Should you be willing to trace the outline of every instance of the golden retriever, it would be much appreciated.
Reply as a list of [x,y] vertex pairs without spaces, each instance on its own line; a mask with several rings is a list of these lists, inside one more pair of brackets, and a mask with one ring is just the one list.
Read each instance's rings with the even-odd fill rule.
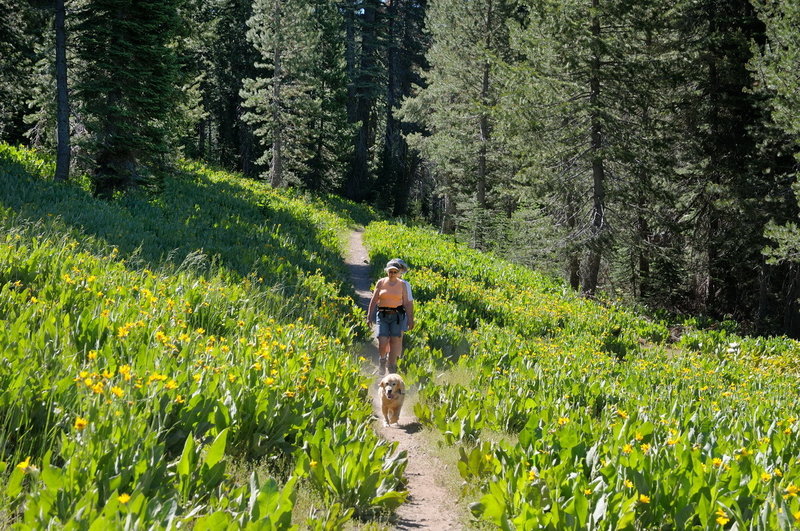
[[385,375],[385,377],[380,381],[382,414],[384,415],[384,426],[388,426],[393,423],[397,424],[399,418],[405,395],[405,384],[401,377],[395,373]]

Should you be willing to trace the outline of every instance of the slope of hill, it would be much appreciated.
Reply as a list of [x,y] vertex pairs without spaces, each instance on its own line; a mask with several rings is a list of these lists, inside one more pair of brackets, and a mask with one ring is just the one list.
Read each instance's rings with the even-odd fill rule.
[[4,478],[2,523],[37,529],[49,526],[159,528],[190,524],[196,529],[235,527],[282,528],[305,520],[307,514],[294,514],[299,482],[316,492],[308,525],[336,527],[354,516],[369,517],[389,511],[406,497],[400,485],[406,461],[370,429],[371,415],[366,383],[349,347],[367,333],[346,287],[341,255],[342,238],[349,223],[369,217],[369,212],[336,200],[314,200],[190,164],[179,174],[166,178],[160,195],[130,194],[109,202],[96,201],[77,186],[55,184],[43,177],[51,169],[33,153],[2,146],[0,152],[0,345],[0,472]]
[[310,198],[186,163],[179,174],[165,178],[158,193],[129,193],[108,202],[94,200],[80,186],[51,183],[52,168],[33,153],[0,145],[0,345],[5,355],[0,364],[0,498],[3,502],[0,524],[31,528],[72,526],[234,528],[340,528],[353,518],[383,517],[404,500],[405,456],[373,433],[366,384],[351,348],[369,334],[351,296],[342,259],[343,236],[350,224],[368,225],[365,236],[375,271],[393,255],[409,261],[418,317],[399,369],[419,391],[415,416],[440,433],[441,445],[453,451],[477,524],[513,529],[793,528],[800,520],[798,343],[782,338],[743,338],[720,331],[690,330],[672,344],[665,324],[640,317],[612,301],[590,301],[577,296],[559,282],[456,244],[432,231],[377,221],[369,211],[334,198]]
[[719,528],[790,529],[800,524],[800,423],[796,415],[800,396],[800,344],[784,338],[741,338],[718,332],[691,330],[676,344],[668,344],[666,326],[642,318],[611,302],[597,303],[579,297],[552,280],[453,243],[430,231],[374,222],[364,236],[374,263],[382,264],[387,256],[402,256],[413,268],[408,275],[417,301],[416,326],[407,339],[410,346],[399,369],[421,388],[415,413],[422,422],[441,431],[441,442],[459,452],[458,467],[475,516],[504,529],[704,529]]

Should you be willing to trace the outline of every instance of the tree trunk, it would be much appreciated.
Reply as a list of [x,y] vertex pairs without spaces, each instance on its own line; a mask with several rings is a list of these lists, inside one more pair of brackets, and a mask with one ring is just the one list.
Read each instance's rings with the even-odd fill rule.
[[69,178],[70,160],[71,153],[70,148],[70,133],[69,121],[70,111],[67,78],[66,47],[65,12],[64,0],[55,0],[56,67],[57,107],[57,150],[55,180],[60,181],[65,181]]
[[374,134],[371,116],[374,104],[374,98],[373,94],[375,81],[374,71],[375,67],[377,42],[376,27],[377,7],[373,1],[366,1],[363,7],[360,70],[357,75],[355,120],[359,125],[355,140],[353,165],[345,186],[345,195],[352,200],[360,201],[366,199],[369,194],[369,152]]
[[280,65],[281,57],[281,50],[278,44],[274,51],[274,60],[273,94],[272,109],[273,129],[272,158],[270,170],[270,182],[272,187],[281,187],[283,183],[282,152],[282,141],[283,133],[280,112],[280,108],[281,96],[280,92],[281,84],[281,69]]
[[[487,182],[487,162],[488,144],[490,136],[490,129],[489,118],[486,110],[490,104],[489,99],[490,80],[491,66],[487,59],[482,66],[482,74],[480,100],[483,108],[479,119],[479,141],[480,143],[478,161],[478,172],[476,188],[476,198],[479,209],[486,210],[487,206],[486,194]],[[485,24],[486,37],[485,44],[487,51],[492,49],[491,37],[493,33],[493,2],[488,0]]]
[[407,4],[404,0],[393,0],[388,6],[388,28],[389,42],[387,58],[386,124],[382,162],[382,177],[388,181],[393,209],[394,216],[402,215],[407,212],[410,181],[409,165],[407,160],[408,150],[401,123],[394,115],[394,111],[398,108],[404,95],[408,93],[408,71],[402,47],[404,35],[406,29],[405,22],[408,17]]
[[443,195],[444,209],[442,220],[441,231],[444,234],[454,234],[456,227],[455,222],[456,212],[455,203],[451,186],[451,178],[445,178],[442,187],[444,191]]
[[[280,112],[281,102],[282,68],[281,70],[282,39],[279,36],[276,40],[273,55],[273,64],[272,125],[273,129],[272,148],[272,159],[270,169],[270,180],[271,186],[277,188],[283,186],[283,162],[282,158],[283,138],[283,126]],[[273,15],[274,16],[275,28],[280,28],[280,22],[282,17],[281,10],[281,0],[275,0],[275,9]]]
[[240,101],[237,107],[237,126],[236,126],[238,141],[238,148],[241,170],[244,175],[250,177],[256,177],[258,172],[257,166],[255,162],[256,154],[255,146],[256,142],[251,126],[244,121],[242,117],[244,111]]
[[[571,288],[577,292],[580,288],[580,260],[578,250],[574,245],[567,244],[567,268],[568,278]],[[577,233],[577,215],[578,209],[574,192],[570,190],[567,193],[565,202],[566,204],[566,224],[569,230],[568,236],[571,238]]]
[[348,94],[346,107],[348,123],[356,123],[356,106],[357,102],[356,83],[356,48],[355,27],[356,7],[352,0],[348,0],[345,4],[344,11],[345,41],[345,52],[346,72],[348,81],[347,88]]
[[197,127],[197,154],[200,159],[205,159],[206,141],[206,130],[209,120],[208,118],[199,121]]
[[591,239],[589,245],[589,254],[587,264],[587,274],[583,288],[584,295],[592,296],[596,292],[604,243],[603,236],[606,229],[604,208],[605,200],[604,163],[602,151],[603,141],[602,123],[598,107],[601,88],[600,83],[601,53],[600,43],[601,33],[600,19],[598,14],[599,0],[592,0],[591,32],[592,36],[592,55],[590,65],[590,100],[591,142],[590,151],[592,159],[593,201],[591,229]]

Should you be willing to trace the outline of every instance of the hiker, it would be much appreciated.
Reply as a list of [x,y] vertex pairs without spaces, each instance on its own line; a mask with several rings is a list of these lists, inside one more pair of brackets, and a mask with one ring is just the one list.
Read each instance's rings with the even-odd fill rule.
[[377,323],[380,361],[378,374],[383,375],[388,368],[388,373],[397,373],[397,360],[402,351],[403,332],[413,329],[414,324],[412,291],[409,283],[402,279],[402,275],[410,269],[402,259],[393,258],[387,263],[385,269],[387,276],[378,280],[367,312],[367,320],[370,325]]

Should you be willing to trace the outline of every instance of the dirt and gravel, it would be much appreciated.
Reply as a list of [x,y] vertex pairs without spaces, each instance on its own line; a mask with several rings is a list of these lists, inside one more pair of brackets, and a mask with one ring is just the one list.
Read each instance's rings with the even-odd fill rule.
[[[457,510],[458,503],[440,480],[449,473],[439,458],[429,451],[428,443],[421,433],[422,427],[414,415],[412,409],[414,390],[407,396],[398,425],[383,426],[377,387],[380,377],[375,373],[374,384],[370,388],[376,420],[376,430],[383,439],[398,442],[398,451],[406,451],[408,456],[407,475],[408,501],[396,511],[395,529],[421,529],[450,530],[463,528],[462,513]],[[362,241],[362,230],[351,232],[346,260],[354,287],[361,307],[366,309],[371,295],[370,267],[367,252]],[[377,343],[373,342],[362,345],[362,355],[377,365]]]

